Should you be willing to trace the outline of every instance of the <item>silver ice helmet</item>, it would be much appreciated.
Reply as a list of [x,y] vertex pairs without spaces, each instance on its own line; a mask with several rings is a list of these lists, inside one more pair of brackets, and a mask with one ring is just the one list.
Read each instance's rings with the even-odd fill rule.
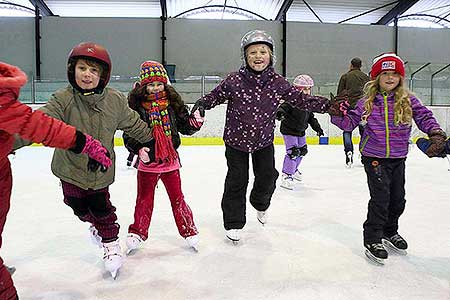
[[274,43],[272,37],[266,32],[262,30],[253,30],[246,33],[241,40],[241,59],[243,64],[245,65],[246,63],[246,57],[245,52],[248,47],[253,44],[260,44],[260,43],[268,45],[271,49],[272,53],[271,60],[273,66],[276,62],[276,58],[274,50]]

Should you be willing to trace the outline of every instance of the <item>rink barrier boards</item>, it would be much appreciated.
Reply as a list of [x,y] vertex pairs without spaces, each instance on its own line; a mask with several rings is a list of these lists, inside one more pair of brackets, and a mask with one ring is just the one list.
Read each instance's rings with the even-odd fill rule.
[[[182,145],[185,146],[215,145],[224,145],[222,137],[181,137]],[[341,135],[337,137],[307,137],[306,141],[308,145],[343,145],[343,139]],[[114,137],[114,146],[122,146],[124,145],[122,137]],[[274,145],[285,145],[282,137],[276,136],[274,140]],[[353,144],[359,144],[360,138],[358,137],[352,137]],[[33,142],[32,146],[42,146],[42,144],[34,143]],[[414,144],[419,137],[411,139]]]
[[[222,137],[183,137],[181,138],[183,146],[200,145],[224,145]],[[341,135],[337,137],[307,137],[307,144],[312,145],[328,145],[326,144],[335,145],[343,145],[343,140]],[[124,145],[122,137],[114,137],[114,146],[122,146]],[[274,145],[284,145],[283,137],[277,136],[274,140]],[[359,137],[353,137],[353,144],[359,144]],[[35,143],[31,146],[42,146],[42,144]]]

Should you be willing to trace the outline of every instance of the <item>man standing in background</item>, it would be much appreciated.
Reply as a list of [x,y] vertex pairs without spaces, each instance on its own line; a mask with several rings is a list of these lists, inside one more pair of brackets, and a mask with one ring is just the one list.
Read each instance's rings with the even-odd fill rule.
[[[364,94],[363,89],[365,85],[369,80],[369,76],[361,71],[362,62],[360,58],[356,57],[351,60],[350,66],[350,70],[346,73],[341,76],[339,82],[337,91],[337,95],[339,96],[347,92],[350,105],[350,110],[354,108],[358,100],[362,98]],[[346,163],[347,167],[351,167],[353,163],[353,152],[354,152],[352,140],[352,131],[343,131],[343,138],[344,148],[346,159]],[[360,128],[360,134],[362,133]]]

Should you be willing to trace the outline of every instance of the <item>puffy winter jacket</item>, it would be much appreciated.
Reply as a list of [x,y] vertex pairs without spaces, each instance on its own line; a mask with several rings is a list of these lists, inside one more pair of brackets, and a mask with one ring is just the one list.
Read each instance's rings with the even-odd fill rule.
[[17,134],[23,138],[35,142],[42,143],[47,146],[69,149],[74,145],[76,128],[50,117],[40,111],[34,111],[28,106],[18,101],[19,89],[25,84],[27,79],[25,74],[17,67],[1,62],[0,63],[0,159],[5,158],[11,151],[14,140],[13,134]]
[[300,136],[304,136],[309,124],[312,128],[315,132],[322,132],[322,129],[318,121],[314,116],[314,113],[303,110],[293,107],[289,103],[284,103],[280,105],[279,110],[284,113],[284,120],[281,121],[280,132],[285,135]]
[[275,123],[275,114],[282,100],[294,106],[305,110],[323,113],[327,111],[330,106],[330,101],[324,97],[304,95],[284,78],[275,72],[272,66],[267,67],[262,73],[256,73],[244,66],[237,72],[231,73],[214,89],[200,100],[205,109],[210,109],[228,100],[226,115],[226,119],[223,138],[225,143],[231,147],[244,152],[252,152],[264,148],[273,143]]
[[[380,93],[376,95],[373,104],[373,110],[367,120],[359,147],[361,153],[365,156],[383,158],[402,158],[407,156],[411,130],[411,126],[406,124],[394,125],[394,93],[381,95]],[[424,106],[415,96],[410,95],[413,114],[413,118],[419,129],[428,134],[431,130],[440,129],[440,126],[434,117],[431,111]],[[340,128],[345,131],[351,131],[358,126],[364,111],[364,103],[366,98],[359,100],[354,110],[350,110],[345,117],[341,117],[331,116],[331,122]]]

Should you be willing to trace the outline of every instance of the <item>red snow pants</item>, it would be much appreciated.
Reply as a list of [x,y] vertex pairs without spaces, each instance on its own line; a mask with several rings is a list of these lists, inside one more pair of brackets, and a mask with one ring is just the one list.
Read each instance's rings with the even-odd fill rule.
[[[2,243],[2,235],[7,216],[10,206],[10,199],[12,187],[12,175],[11,170],[10,163],[7,157],[2,157],[0,160],[0,248]],[[5,300],[15,300],[17,296],[17,292],[14,286],[11,276],[6,268],[3,263],[3,260],[0,256],[0,299]]]
[[161,179],[165,187],[171,203],[172,211],[179,234],[184,238],[197,234],[198,232],[193,219],[192,211],[185,201],[184,196],[181,190],[181,182],[179,170],[175,170],[167,173],[153,173],[138,171],[137,178],[137,196],[134,217],[134,223],[129,226],[129,233],[133,233],[137,234],[145,241],[148,237],[148,232],[154,206],[154,200],[155,190],[158,180]]

